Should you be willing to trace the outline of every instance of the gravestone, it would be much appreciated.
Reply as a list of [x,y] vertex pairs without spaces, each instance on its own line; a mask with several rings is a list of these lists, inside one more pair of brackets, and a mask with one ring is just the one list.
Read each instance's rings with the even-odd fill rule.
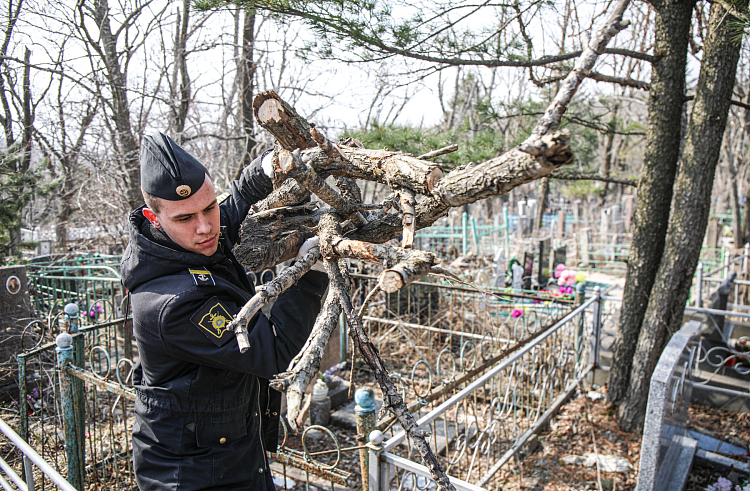
[[611,213],[611,209],[605,209],[601,211],[600,228],[599,232],[601,237],[601,243],[608,243],[608,236],[610,232]]
[[564,238],[565,234],[566,226],[566,214],[564,210],[559,210],[557,214],[557,232],[560,238]]
[[10,266],[8,267],[0,267],[0,332],[10,328],[14,328],[20,325],[22,329],[30,320],[30,313],[28,295],[28,288],[26,270],[25,266]]
[[[28,284],[25,266],[10,266],[8,267],[0,267],[0,336],[2,340],[0,344],[0,359],[4,360],[15,359],[15,355],[21,351],[21,335],[24,329],[32,320],[28,291]],[[0,376],[0,390],[14,384],[15,376],[10,370]]]
[[553,258],[551,271],[554,272],[559,264],[566,264],[567,246],[562,246],[554,249],[553,254]]
[[591,240],[591,228],[584,228],[579,230],[578,234],[579,254],[579,259],[580,263],[584,266],[588,266],[590,262],[589,247]]
[[526,224],[526,228],[525,232],[526,236],[530,236],[534,229],[534,223],[536,219],[537,211],[537,199],[527,199],[527,208],[526,213],[527,219]]
[[627,195],[623,197],[624,205],[624,214],[623,218],[626,231],[629,231],[631,227],[632,221],[635,211],[635,205],[636,203],[634,195]]
[[506,269],[506,264],[505,249],[501,247],[497,249],[493,260],[495,267],[494,275],[497,277],[504,276]]
[[36,254],[38,256],[46,256],[52,253],[52,243],[53,242],[49,241],[44,240],[46,241],[40,241],[38,247],[37,245]]
[[644,427],[638,481],[636,491],[683,491],[697,446],[697,441],[690,437],[687,429],[688,413],[692,392],[691,373],[697,354],[697,345],[699,341],[700,323],[692,320],[673,336],[664,350],[652,375]]
[[550,238],[546,238],[538,241],[538,249],[536,257],[537,269],[537,281],[539,286],[545,285],[550,276],[549,266],[550,244]]
[[534,252],[524,252],[523,275],[523,290],[530,290],[531,286],[534,267]]
[[[725,326],[725,315],[717,315],[709,313],[707,326],[704,332],[704,336],[707,340],[721,343],[725,343],[729,340],[733,326],[729,325]],[[733,285],[737,275],[736,271],[731,271],[711,296],[709,307],[711,309],[726,311],[728,303],[729,296],[732,291]]]
[[719,222],[717,217],[710,217],[708,224],[706,238],[706,246],[709,248],[717,248],[719,240],[720,234]]
[[523,287],[523,278],[524,268],[520,265],[514,263],[511,269],[512,273],[512,287],[514,291],[519,292]]

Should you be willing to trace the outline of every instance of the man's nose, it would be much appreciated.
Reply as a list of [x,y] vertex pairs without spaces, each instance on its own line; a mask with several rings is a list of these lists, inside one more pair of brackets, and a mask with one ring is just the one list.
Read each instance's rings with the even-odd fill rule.
[[201,215],[199,219],[197,224],[196,233],[200,235],[211,234],[211,223],[206,216]]

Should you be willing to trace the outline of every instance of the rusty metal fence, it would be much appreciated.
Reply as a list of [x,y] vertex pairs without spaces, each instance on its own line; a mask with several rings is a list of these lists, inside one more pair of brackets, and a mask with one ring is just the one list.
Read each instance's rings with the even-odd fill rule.
[[[600,299],[599,293],[551,324],[540,323],[539,328],[529,330],[527,337],[500,348],[496,358],[476,377],[456,379],[457,384],[445,385],[430,399],[422,397],[421,408],[415,407],[418,424],[431,434],[431,443],[456,488],[462,490],[499,489],[503,486],[498,474],[501,468],[516,458],[532,435],[539,431],[576,390],[579,384],[595,365],[598,348],[596,340],[600,324]],[[396,424],[369,434],[369,458],[368,483],[370,491],[413,489],[428,489],[431,485],[430,474],[426,467],[414,461],[416,453],[403,431]]]

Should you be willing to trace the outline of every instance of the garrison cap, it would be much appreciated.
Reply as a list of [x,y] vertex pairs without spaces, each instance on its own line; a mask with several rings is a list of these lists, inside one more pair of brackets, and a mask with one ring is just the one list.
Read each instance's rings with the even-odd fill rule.
[[197,192],[204,183],[206,170],[203,165],[168,136],[158,132],[144,137],[141,144],[140,163],[142,189],[154,196],[171,201],[176,201],[185,199]]

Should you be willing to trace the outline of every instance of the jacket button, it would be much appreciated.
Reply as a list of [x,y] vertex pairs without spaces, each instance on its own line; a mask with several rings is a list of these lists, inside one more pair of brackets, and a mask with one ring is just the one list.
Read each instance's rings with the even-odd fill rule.
[[258,417],[258,413],[256,411],[254,414],[254,417]]
[[276,412],[271,413],[274,415],[272,416],[278,416],[278,413]]
[[223,437],[221,439],[220,437],[219,443],[222,444],[226,443],[226,439],[227,438]]
[[262,469],[261,467],[259,470],[259,474],[260,473],[262,474],[264,471],[263,467]]

